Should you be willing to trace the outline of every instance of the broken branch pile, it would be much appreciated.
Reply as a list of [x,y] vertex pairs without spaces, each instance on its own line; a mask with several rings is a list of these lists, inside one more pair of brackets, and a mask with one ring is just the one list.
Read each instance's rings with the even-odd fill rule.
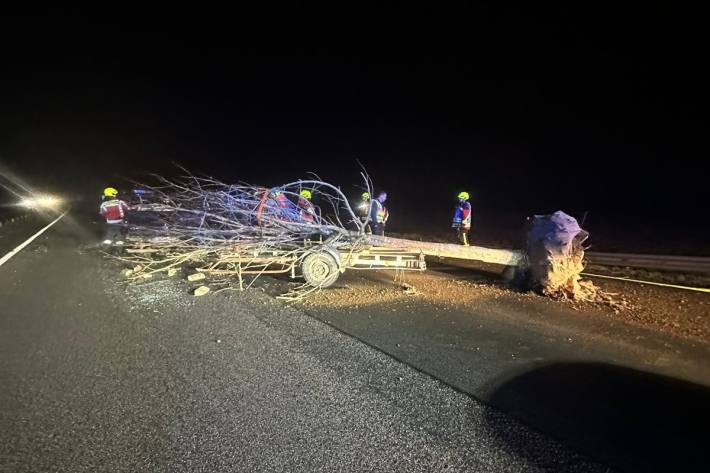
[[[347,245],[351,248],[364,244],[363,223],[357,218],[344,194],[337,187],[320,180],[300,180],[272,188],[244,184],[230,185],[211,178],[188,175],[175,181],[157,176],[158,185],[144,187],[150,190],[149,199],[139,206],[144,216],[139,224],[131,224],[130,245],[121,259],[142,267],[142,274],[151,274],[190,264],[199,271],[216,275],[236,275],[242,288],[242,275],[291,272],[302,259],[326,245],[333,250]],[[313,199],[320,207],[299,195],[305,189],[309,190]]]

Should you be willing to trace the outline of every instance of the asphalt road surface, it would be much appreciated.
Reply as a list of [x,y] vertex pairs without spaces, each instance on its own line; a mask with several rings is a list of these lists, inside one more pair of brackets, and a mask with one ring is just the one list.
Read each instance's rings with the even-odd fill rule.
[[[706,421],[707,391],[699,382],[682,381],[607,363],[585,363],[585,356],[568,357],[569,345],[559,352],[545,339],[536,340],[528,328],[483,312],[484,324],[494,331],[483,346],[466,326],[455,333],[443,325],[464,314],[455,311],[440,320],[430,316],[436,308],[414,304],[407,316],[394,316],[373,305],[349,320],[340,309],[329,313],[310,307],[284,305],[271,296],[271,282],[244,293],[229,292],[201,298],[192,297],[185,281],[156,279],[128,287],[121,282],[116,263],[101,257],[93,246],[100,230],[72,212],[0,269],[0,472],[161,471],[494,471],[663,471],[670,464],[685,472],[700,468],[703,438],[694,428]],[[44,225],[39,218],[1,229],[0,248],[3,254]],[[517,346],[524,339],[528,356],[556,361],[530,370],[510,369],[510,346]],[[460,355],[459,347],[476,345],[492,348],[483,360]],[[630,446],[606,453],[603,431],[615,445],[626,440]],[[686,353],[679,347],[663,365],[667,372]],[[442,337],[449,337],[454,350],[442,351]],[[702,377],[702,369],[687,368],[684,375]],[[611,404],[612,417],[593,418],[610,412],[594,406]],[[658,441],[665,438],[669,449],[658,452]],[[581,442],[587,428],[594,445]],[[619,347],[614,353],[624,357],[629,348]],[[645,452],[632,435],[648,443]],[[500,305],[498,312],[521,310]]]

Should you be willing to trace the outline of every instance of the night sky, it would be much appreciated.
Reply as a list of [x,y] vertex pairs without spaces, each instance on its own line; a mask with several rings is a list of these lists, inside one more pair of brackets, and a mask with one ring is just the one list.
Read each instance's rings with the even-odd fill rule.
[[0,106],[0,161],[32,183],[65,192],[95,197],[102,186],[150,172],[172,173],[171,161],[220,178],[270,184],[293,180],[313,171],[357,196],[358,160],[364,164],[378,187],[389,191],[393,226],[404,230],[446,227],[456,193],[468,189],[481,230],[514,226],[526,215],[562,209],[580,218],[587,211],[587,226],[606,235],[610,228],[642,235],[653,229],[676,235],[678,240],[707,241],[708,173],[702,167],[708,156],[700,116],[707,80],[697,12],[595,9],[519,9],[478,6],[452,11],[418,10],[403,4],[373,11],[321,11],[323,20],[298,8],[277,21],[271,15],[247,13],[169,20],[158,17],[140,23],[78,18],[3,18]]

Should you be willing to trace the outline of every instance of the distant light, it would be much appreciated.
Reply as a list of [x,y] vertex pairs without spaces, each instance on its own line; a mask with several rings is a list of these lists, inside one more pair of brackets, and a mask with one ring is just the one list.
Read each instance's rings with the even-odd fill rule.
[[31,209],[55,209],[59,207],[62,203],[62,199],[55,196],[47,195],[36,195],[38,196],[24,198],[20,201],[19,205],[26,208]]

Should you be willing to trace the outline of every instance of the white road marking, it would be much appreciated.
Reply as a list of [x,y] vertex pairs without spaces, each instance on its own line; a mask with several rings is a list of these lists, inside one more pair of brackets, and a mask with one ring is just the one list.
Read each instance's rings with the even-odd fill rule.
[[690,287],[686,286],[655,282],[639,280],[622,277],[617,277],[595,274],[583,272],[582,275],[600,278],[610,279],[622,281],[666,287],[686,290],[690,290],[700,292],[705,292],[710,293],[710,288]]
[[27,240],[8,253],[0,259],[0,266],[1,266],[10,259],[16,254],[18,253],[33,241],[61,219],[70,211],[66,210],[65,212],[58,217]]

